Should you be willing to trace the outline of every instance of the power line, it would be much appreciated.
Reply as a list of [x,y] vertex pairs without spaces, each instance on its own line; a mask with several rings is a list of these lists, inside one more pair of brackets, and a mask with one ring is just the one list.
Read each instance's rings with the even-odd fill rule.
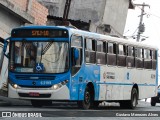
[[144,11],[144,7],[149,7],[149,8],[151,7],[147,4],[143,3],[144,4],[135,4],[135,6],[142,6],[141,12],[139,25],[138,29],[137,38],[137,42],[139,42],[141,34],[144,32],[144,24],[142,23],[143,19],[144,14],[145,16]]
[[[149,15],[151,15],[160,19],[160,16],[156,15],[152,13],[144,11],[146,12],[143,12]],[[141,8],[138,6],[136,7],[142,10],[142,8]]]
[[154,15],[156,14],[149,13],[148,14],[158,18],[160,19],[160,16]]

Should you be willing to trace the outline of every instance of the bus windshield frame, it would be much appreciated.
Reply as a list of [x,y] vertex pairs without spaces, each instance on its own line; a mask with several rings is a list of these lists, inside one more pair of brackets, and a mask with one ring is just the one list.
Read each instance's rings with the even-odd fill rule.
[[21,40],[17,41],[11,41],[10,44],[10,60],[9,69],[11,72],[26,73],[50,73],[63,73],[68,71],[69,69],[69,42],[68,42],[61,40],[56,41],[50,40],[46,41],[46,40],[42,42],[42,40],[39,41],[38,42],[36,38],[35,40],[25,41]]

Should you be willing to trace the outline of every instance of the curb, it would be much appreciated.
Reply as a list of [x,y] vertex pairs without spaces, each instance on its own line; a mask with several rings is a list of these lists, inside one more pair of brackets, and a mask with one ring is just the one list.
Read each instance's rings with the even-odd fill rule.
[[0,100],[0,106],[10,106],[11,104],[11,103]]

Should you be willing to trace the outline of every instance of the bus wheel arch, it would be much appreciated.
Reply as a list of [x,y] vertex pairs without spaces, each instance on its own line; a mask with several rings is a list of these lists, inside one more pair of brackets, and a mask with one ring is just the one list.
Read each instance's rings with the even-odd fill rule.
[[127,108],[131,109],[135,109],[138,103],[139,93],[139,89],[137,84],[134,84],[131,90],[130,95],[130,100],[128,100],[120,101],[120,107],[122,108],[126,108],[129,109]]
[[95,92],[94,86],[92,82],[91,82],[87,83],[87,84],[84,91],[84,98],[83,96],[84,99],[80,101],[77,102],[77,103],[79,107],[84,109],[88,109],[92,107],[94,102]]
[[131,95],[130,98],[131,98],[129,102],[129,108],[131,109],[135,109],[138,103],[139,96],[139,92],[138,85],[136,84],[134,84],[131,91]]
[[132,88],[133,91],[133,88],[137,89],[138,97],[139,100],[139,89],[137,84],[134,84]]

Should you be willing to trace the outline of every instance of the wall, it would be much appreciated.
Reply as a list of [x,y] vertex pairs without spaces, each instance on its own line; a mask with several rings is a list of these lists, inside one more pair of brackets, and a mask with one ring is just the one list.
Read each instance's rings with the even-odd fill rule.
[[18,0],[10,0],[10,2],[11,2],[21,9],[21,10],[26,11],[32,16],[35,18],[34,24],[42,25],[46,25],[47,17],[48,13],[48,9],[35,0],[20,0],[22,1]]
[[35,0],[4,0],[0,0],[0,37],[2,38],[6,38],[10,36],[10,33],[12,29],[16,27],[23,26],[26,24],[24,23],[30,23],[40,25],[46,25],[47,17],[48,13],[48,9],[39,3]]
[[23,25],[24,24],[20,19],[13,15],[9,12],[0,7],[0,37],[5,38],[9,37],[10,33],[12,28]]
[[88,22],[90,19],[92,23],[97,23],[98,21],[98,23],[102,21],[103,16],[105,7],[105,4],[104,4],[106,0],[80,0],[76,1],[72,1],[69,15],[69,18],[76,20],[81,20],[85,22]]
[[127,16],[129,4],[129,0],[107,0],[106,3],[106,5],[104,13],[105,13],[103,19],[103,23],[105,24],[109,24],[114,28],[114,32],[115,31],[122,35],[124,30]]
[[[72,0],[71,3],[69,15],[69,19],[76,20],[80,20],[85,22],[89,22],[90,19],[91,21],[90,31],[97,32],[104,34],[108,34],[104,32],[104,30],[103,25],[106,24],[111,26],[111,33],[107,33],[117,35],[122,37],[126,21],[129,4],[129,1],[131,0]],[[65,3],[66,0],[37,0],[40,1],[49,9],[49,15],[59,17],[63,17],[63,15]]]

